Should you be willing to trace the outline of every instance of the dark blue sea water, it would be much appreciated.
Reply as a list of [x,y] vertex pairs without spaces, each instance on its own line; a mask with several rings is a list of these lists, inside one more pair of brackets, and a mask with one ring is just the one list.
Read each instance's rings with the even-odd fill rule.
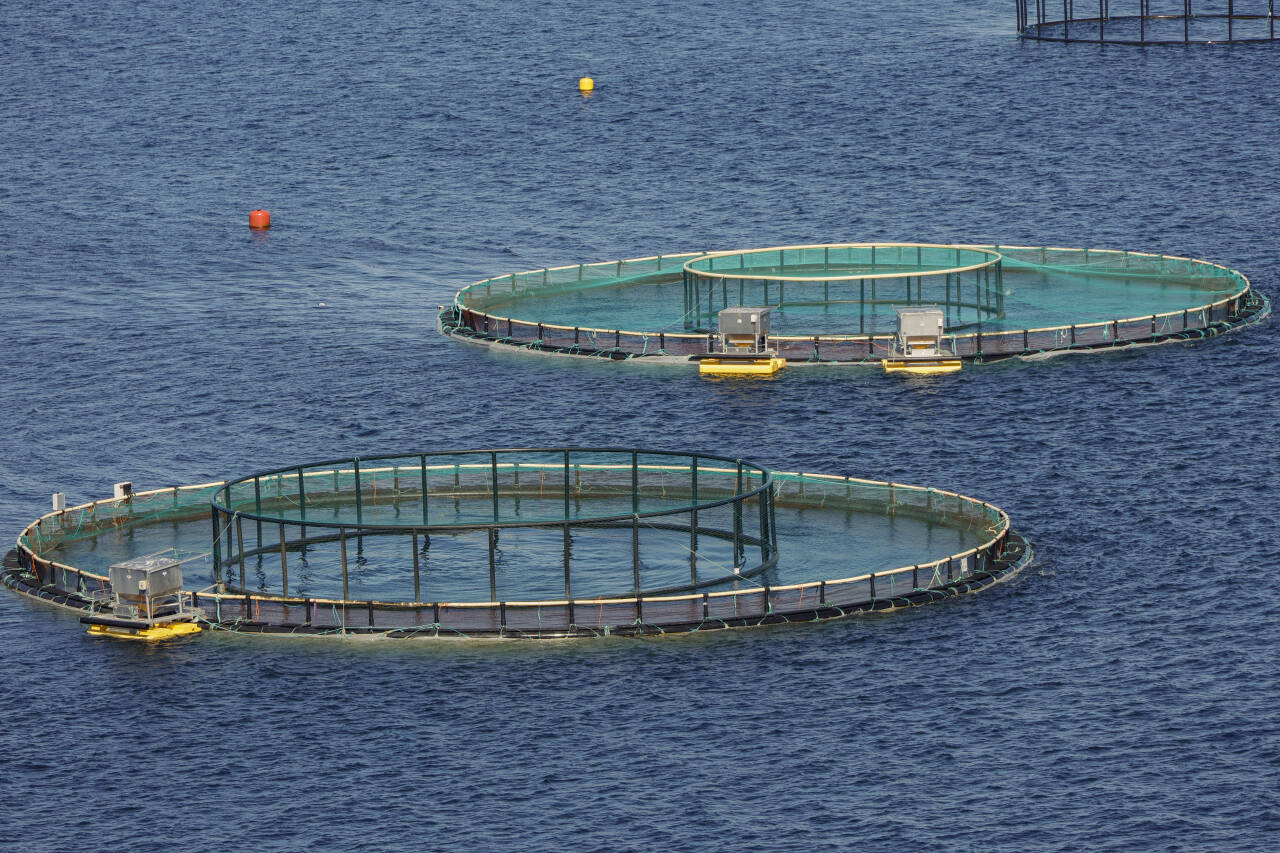
[[[74,617],[0,595],[0,846],[6,849],[915,850],[1270,850],[1280,840],[1280,638],[1276,592],[1280,335],[1273,324],[1208,343],[977,369],[919,384],[864,371],[792,371],[771,382],[707,383],[684,371],[488,354],[436,336],[433,314],[462,284],[512,270],[701,248],[829,241],[918,240],[1096,246],[1197,255],[1238,268],[1276,294],[1280,185],[1275,47],[1104,48],[1017,42],[1012,2],[904,3],[417,3],[14,2],[0,27],[0,407],[0,529],[12,538],[61,489],[75,502],[105,496],[120,479],[145,487],[219,479],[290,462],[405,450],[556,443],[625,444],[740,454],[780,470],[813,470],[953,488],[1003,506],[1036,545],[1039,560],[1013,583],[961,601],[830,624],[653,640],[487,645],[273,640],[209,634],[184,645],[149,648],[87,639]],[[273,211],[269,233],[248,232],[249,209]],[[594,97],[576,94],[581,74],[597,78]]]

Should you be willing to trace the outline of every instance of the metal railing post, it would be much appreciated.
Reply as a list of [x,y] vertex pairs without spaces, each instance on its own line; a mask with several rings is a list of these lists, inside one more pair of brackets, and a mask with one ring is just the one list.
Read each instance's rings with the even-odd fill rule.
[[495,524],[499,521],[499,495],[497,465],[497,453],[495,451],[490,453],[491,459],[492,504],[493,514],[493,520]]
[[[343,597],[344,602],[349,600],[348,571],[348,562],[346,542],[347,540],[345,528],[340,528],[340,546],[341,566]],[[345,604],[344,606],[344,615],[345,613]]]
[[566,600],[571,599],[572,595],[571,590],[571,572],[570,568],[571,564],[570,539],[570,525],[566,522],[563,526],[563,553],[564,587]]
[[420,455],[421,475],[422,520],[424,525],[429,524],[428,500],[429,492],[428,476],[427,472],[426,457],[425,453]]
[[418,544],[418,533],[415,531],[412,535],[413,561],[413,569],[414,599],[415,603],[422,601],[420,590],[420,564]]
[[490,602],[497,600],[496,589],[496,543],[495,528],[487,527],[488,545],[489,566]]
[[640,594],[640,561],[639,530],[639,515],[633,515],[632,520],[632,546],[633,568],[634,594],[638,601]]
[[282,592],[284,596],[288,596],[288,569],[287,564],[286,541],[285,524],[279,523],[279,542],[282,576]]
[[215,508],[211,506],[212,538],[213,574],[213,580],[215,584],[220,583],[221,579],[222,557],[221,550],[221,531],[219,523],[219,511]]
[[362,526],[363,522],[360,463],[358,458],[353,458],[354,481],[356,504],[356,518],[358,526]]
[[240,587],[243,591],[246,585],[246,575],[243,533],[242,517],[236,514],[236,527],[237,549],[239,561]]

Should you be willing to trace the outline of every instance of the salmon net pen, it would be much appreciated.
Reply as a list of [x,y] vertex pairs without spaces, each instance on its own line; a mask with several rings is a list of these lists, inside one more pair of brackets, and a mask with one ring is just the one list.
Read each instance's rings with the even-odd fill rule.
[[1030,558],[1030,550],[1002,510],[955,492],[819,474],[775,473],[753,463],[721,456],[632,449],[546,448],[434,452],[332,461],[264,471],[232,481],[143,492],[53,512],[29,525],[5,560],[4,583],[20,593],[73,609],[112,616],[104,602],[114,566],[160,555],[184,567],[190,606],[205,627],[239,632],[335,636],[556,638],[674,633],[828,618],[920,604],[992,585],[1016,573]]
[[724,338],[716,323],[723,311],[745,307],[768,309],[771,321],[760,347],[791,365],[876,364],[893,353],[898,316],[903,308],[931,308],[941,313],[940,339],[957,358],[978,363],[1014,357],[1033,358],[1073,351],[1101,351],[1214,336],[1269,316],[1270,300],[1255,291],[1243,273],[1215,263],[1181,256],[1102,249],[881,243],[808,245],[724,252],[687,253],[534,270],[482,280],[462,289],[439,316],[439,331],[456,339],[530,352],[687,365],[717,350]]

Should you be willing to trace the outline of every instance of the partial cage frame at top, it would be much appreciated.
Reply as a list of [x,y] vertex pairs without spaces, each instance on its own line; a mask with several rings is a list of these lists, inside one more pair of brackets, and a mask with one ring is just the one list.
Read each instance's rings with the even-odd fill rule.
[[[1059,18],[1057,0],[1016,0],[1017,27],[1020,37],[1031,40],[1071,43],[1094,43],[1128,45],[1203,44],[1236,44],[1273,42],[1277,40],[1277,0],[1130,0],[1096,0],[1062,0]],[[1152,32],[1177,32],[1181,23],[1181,37],[1152,36]]]

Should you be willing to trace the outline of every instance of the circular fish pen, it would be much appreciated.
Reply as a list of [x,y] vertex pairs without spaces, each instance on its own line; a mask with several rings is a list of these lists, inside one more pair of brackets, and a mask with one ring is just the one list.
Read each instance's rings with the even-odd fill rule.
[[860,612],[908,607],[982,589],[1016,574],[1032,556],[1004,512],[984,502],[941,490],[818,474],[774,473],[753,463],[718,456],[629,449],[556,448],[423,453],[325,462],[271,470],[230,481],[136,493],[50,513],[28,526],[4,560],[3,583],[19,593],[78,611],[84,621],[112,622],[111,581],[120,566],[165,559],[184,573],[183,603],[206,628],[249,633],[338,636],[557,638],[663,634],[833,618]]
[[978,363],[1013,357],[1031,358],[1071,351],[1096,351],[1208,337],[1254,322],[1270,314],[1270,301],[1253,290],[1243,273],[1212,262],[1179,256],[1101,249],[905,243],[815,244],[811,245],[668,255],[542,269],[487,278],[462,289],[439,316],[439,331],[455,339],[533,352],[657,363],[691,363],[718,349],[717,315],[728,308],[769,308],[772,323],[760,343],[790,365],[875,364],[894,354],[897,313],[908,307],[941,311],[941,337],[957,358]]
[[1044,41],[1139,45],[1256,43],[1276,41],[1276,0],[1114,0],[1063,0],[1060,4],[1051,0],[1016,0],[1017,29],[1022,38]]

